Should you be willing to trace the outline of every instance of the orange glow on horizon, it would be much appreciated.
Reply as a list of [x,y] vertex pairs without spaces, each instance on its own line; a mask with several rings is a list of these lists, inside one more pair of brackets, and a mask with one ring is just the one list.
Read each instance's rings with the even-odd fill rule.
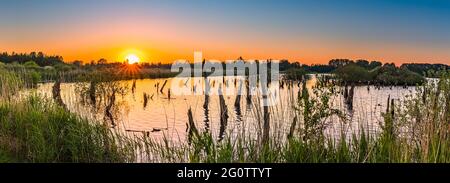
[[134,54],[130,54],[126,56],[126,61],[127,59],[128,64],[135,64],[140,62],[140,58]]
[[[140,6],[135,3],[118,3],[102,2],[100,7],[105,8],[100,11],[94,8],[88,13],[79,14],[79,11],[71,11],[66,14],[57,14],[53,10],[41,15],[31,11],[22,11],[24,18],[10,18],[0,31],[0,52],[19,53],[42,52],[48,55],[59,55],[63,57],[65,62],[80,61],[87,63],[103,58],[111,62],[125,62],[128,55],[133,54],[139,58],[139,63],[171,63],[180,59],[193,61],[194,51],[202,51],[205,59],[225,61],[242,57],[249,60],[283,59],[304,64],[327,64],[329,60],[337,58],[376,60],[384,63],[391,62],[398,64],[413,62],[450,64],[450,46],[441,32],[442,41],[428,38],[432,35],[424,35],[415,39],[389,39],[390,37],[377,36],[379,32],[359,27],[342,26],[337,30],[324,30],[320,25],[328,26],[327,18],[307,21],[292,21],[289,13],[278,14],[282,16],[289,16],[277,21],[278,16],[274,16],[266,21],[259,21],[260,16],[245,16],[241,19],[236,19],[237,16],[228,16],[228,11],[200,11],[189,15],[188,9],[171,9],[167,11],[155,7],[154,11],[149,11],[155,2]],[[401,29],[393,29],[393,34],[386,30],[386,35],[397,35],[396,31]],[[354,35],[344,30],[348,28],[358,33]],[[84,8],[93,8],[88,2]],[[43,16],[56,14],[61,16]],[[270,16],[269,12],[261,16]],[[68,6],[76,10],[76,6]],[[46,9],[54,6],[45,6]],[[406,36],[414,34],[409,32]],[[405,26],[401,23],[398,27]],[[54,2],[50,4],[60,5]],[[254,17],[256,21],[250,21]],[[417,34],[422,32],[415,30]],[[16,8],[22,6],[12,6]]]

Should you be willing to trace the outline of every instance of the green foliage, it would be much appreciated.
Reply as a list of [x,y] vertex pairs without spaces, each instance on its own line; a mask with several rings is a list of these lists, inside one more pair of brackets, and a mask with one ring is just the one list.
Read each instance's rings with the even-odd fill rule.
[[39,66],[36,62],[32,61],[28,61],[23,64],[25,67],[34,68],[38,68]]
[[62,63],[64,59],[60,56],[48,56],[41,52],[35,53],[37,52],[25,53],[14,53],[14,52],[10,54],[6,52],[2,52],[4,53],[0,53],[0,60],[5,63],[12,63],[16,62],[20,64],[26,63],[27,62],[31,60],[33,60],[37,65],[42,66],[54,65],[58,63]]
[[0,157],[7,160],[9,158],[17,162],[127,162],[133,159],[134,155],[129,153],[123,148],[128,148],[132,145],[127,142],[126,138],[116,134],[112,131],[99,123],[92,123],[78,117],[76,115],[66,111],[62,108],[51,103],[36,96],[32,96],[21,102],[15,103],[1,103],[0,108]]
[[296,80],[300,81],[304,79],[303,77],[306,75],[306,71],[302,68],[291,68],[287,70],[285,76],[284,74],[284,79],[291,80]]
[[348,65],[341,67],[340,67],[334,71],[334,72],[338,78],[339,78],[345,82],[354,83],[366,82],[372,80],[371,75],[368,70],[355,64],[348,64]]
[[27,74],[26,74],[24,79],[29,83],[29,87],[34,87],[38,84],[37,83],[41,81],[41,76],[39,72],[33,71],[29,71],[31,72],[27,72]]
[[[134,162],[138,161],[151,162],[261,162],[306,162],[311,163],[334,162],[356,162],[360,163],[397,162],[450,162],[450,132],[448,128],[450,116],[450,73],[446,71],[439,72],[440,80],[419,87],[419,92],[404,103],[391,106],[392,110],[383,115],[382,132],[378,134],[369,134],[362,128],[358,133],[342,131],[339,137],[331,136],[324,133],[325,128],[332,123],[328,119],[333,115],[345,120],[340,111],[332,108],[333,90],[326,85],[320,85],[309,91],[304,82],[297,99],[288,100],[288,106],[292,106],[293,114],[298,123],[292,123],[294,131],[288,138],[283,130],[273,131],[267,143],[261,143],[261,137],[252,138],[245,132],[238,131],[220,141],[215,139],[211,133],[199,132],[190,142],[175,142],[165,136],[162,141],[154,141],[145,135],[132,138],[95,121],[89,121],[58,106],[54,102],[32,95],[26,99],[14,98],[14,94],[26,87],[28,82],[37,80],[40,71],[31,71],[23,66],[7,64],[12,70],[0,69],[0,162]],[[358,77],[348,76],[350,80],[364,77],[384,79],[389,76],[408,81],[408,77],[416,77],[407,70],[388,65],[369,70],[355,64],[349,64],[338,69],[344,74],[348,72],[359,73]],[[98,97],[97,92],[122,94],[126,91],[116,81],[123,77],[110,74],[90,72],[83,74],[84,80],[95,83],[94,98]],[[271,124],[281,124],[295,119],[287,119],[283,116],[270,115]],[[91,87],[85,84],[80,90],[80,94],[89,94]],[[263,110],[254,105],[256,116],[263,116]]]
[[410,71],[404,68],[398,68],[393,65],[385,64],[384,66],[375,68],[370,71],[356,64],[347,64],[347,65],[337,68],[334,72],[341,81],[345,83],[367,83],[367,82],[384,85],[415,85],[424,83],[425,79],[418,74]]
[[380,72],[376,77],[376,81],[383,84],[392,85],[411,85],[422,84],[425,80],[423,77],[416,73],[410,71],[406,69],[401,69],[393,67],[382,67],[379,72]]
[[57,71],[61,71],[66,72],[71,70],[73,68],[67,64],[61,63],[58,64],[54,65],[54,67]]
[[404,63],[406,64],[402,64],[401,68],[404,68],[421,75],[423,76],[437,78],[441,77],[436,73],[436,71],[445,70],[449,70],[450,68],[450,66],[443,64],[434,64],[416,63]]
[[0,68],[0,98],[2,97],[9,98],[13,95],[15,94],[24,87],[24,83],[22,78],[20,77],[18,73],[8,71],[4,69]]

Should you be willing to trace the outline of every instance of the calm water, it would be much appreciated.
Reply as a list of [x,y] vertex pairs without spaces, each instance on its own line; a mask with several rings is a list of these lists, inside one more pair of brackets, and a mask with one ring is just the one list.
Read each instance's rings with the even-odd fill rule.
[[[136,80],[136,87],[133,93],[131,89],[133,81],[121,81],[121,83],[130,86],[125,96],[118,96],[116,100],[118,120],[116,122],[120,128],[132,133],[150,132],[151,136],[155,138],[168,137],[175,141],[187,139],[187,135],[188,109],[191,108],[197,128],[209,131],[217,138],[223,135],[244,134],[251,136],[261,131],[257,118],[262,118],[261,113],[260,100],[257,95],[253,96],[251,102],[246,101],[246,87],[242,86],[242,96],[239,105],[235,105],[236,95],[225,95],[225,101],[227,105],[229,118],[226,126],[220,126],[219,96],[217,95],[219,87],[223,81],[223,77],[210,77],[211,94],[209,98],[209,103],[205,106],[205,96],[199,86],[204,86],[205,80],[201,78],[181,79],[195,84],[195,95],[176,95],[173,90],[169,101],[167,91],[172,85],[173,79],[151,79]],[[388,97],[398,100],[404,100],[407,95],[415,94],[415,87],[384,87],[377,89],[373,86],[361,86],[355,87],[354,102],[354,107],[352,111],[347,110],[341,94],[334,95],[332,99],[332,107],[343,111],[348,120],[344,125],[342,120],[335,116],[324,120],[330,122],[326,132],[338,135],[341,130],[357,132],[360,126],[372,133],[379,131],[379,125],[383,120],[381,113],[385,111]],[[292,101],[296,100],[299,87],[295,84],[294,86],[281,88],[272,94],[280,97],[279,102],[270,108],[271,118],[276,120],[271,120],[271,131],[288,131],[293,118]],[[104,111],[96,111],[90,106],[82,103],[79,95],[76,91],[76,84],[68,83],[61,86],[61,94],[64,102],[70,110],[88,118],[94,118],[98,120],[104,120]],[[37,93],[52,98],[52,83],[39,85]],[[226,85],[236,91],[239,86],[239,80],[243,77],[225,77]],[[317,78],[313,75],[307,82],[307,87],[311,89],[317,82]],[[168,80],[163,94],[158,91],[155,85],[161,85]],[[144,107],[144,92],[154,97],[148,100],[147,106]],[[235,79],[237,88],[233,88]]]

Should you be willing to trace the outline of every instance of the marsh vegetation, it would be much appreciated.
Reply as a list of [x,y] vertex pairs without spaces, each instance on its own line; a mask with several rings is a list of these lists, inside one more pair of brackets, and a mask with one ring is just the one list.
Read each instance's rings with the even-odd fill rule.
[[[400,83],[383,79],[383,73],[397,74],[401,77],[411,77],[412,82],[418,75],[396,69],[384,71],[363,70],[358,80],[342,85],[343,80],[327,75],[305,75],[305,70],[291,70],[275,85],[278,89],[273,94],[282,98],[277,105],[269,106],[261,105],[270,97],[259,92],[250,96],[246,76],[183,78],[184,83],[193,83],[191,90],[197,94],[192,96],[176,95],[170,89],[172,79],[138,79],[133,77],[127,80],[118,72],[74,74],[67,74],[75,71],[55,71],[54,82],[42,83],[36,82],[46,77],[39,71],[24,68],[13,70],[7,64],[0,67],[0,162],[7,162],[356,162],[360,163],[383,162],[450,162],[450,73],[445,70],[433,74],[439,79],[429,79],[419,83]],[[361,81],[366,74],[387,83],[378,85],[363,85],[367,80]],[[227,86],[242,92],[231,96],[219,95]],[[345,68],[337,72],[347,69],[356,74],[355,68]],[[40,73],[39,79],[34,72]],[[373,69],[384,69],[378,66]]]

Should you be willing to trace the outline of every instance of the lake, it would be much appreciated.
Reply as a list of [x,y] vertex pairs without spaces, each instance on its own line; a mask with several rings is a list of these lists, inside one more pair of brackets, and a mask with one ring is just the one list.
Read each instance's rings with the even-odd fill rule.
[[[207,99],[199,86],[205,86],[205,79],[200,77],[196,78],[184,78],[180,80],[195,84],[190,88],[194,94],[184,95],[178,95],[172,90],[169,100],[168,91],[174,82],[174,78],[164,79],[150,79],[119,81],[123,85],[129,86],[127,92],[123,95],[118,96],[115,102],[117,107],[115,112],[117,127],[131,133],[147,133],[156,140],[165,136],[174,141],[185,141],[187,137],[188,109],[191,108],[196,126],[199,130],[211,132],[214,137],[219,139],[225,135],[232,135],[245,134],[250,137],[261,132],[261,125],[258,121],[262,118],[261,103],[260,95],[251,96],[251,101],[246,100],[246,88],[242,86],[242,95],[238,105],[234,105],[238,94],[224,95],[229,117],[226,126],[220,124],[220,103],[218,93],[221,83],[225,80],[226,85],[237,91],[239,87],[239,81],[244,77],[237,76],[233,77],[208,77],[211,93]],[[392,87],[356,86],[354,92],[353,110],[348,110],[345,104],[341,89],[337,89],[331,100],[331,106],[344,112],[345,120],[336,116],[323,120],[329,121],[326,132],[337,136],[341,130],[357,133],[361,127],[371,134],[375,134],[380,131],[380,125],[383,121],[382,113],[386,111],[388,97],[395,100],[400,101],[416,92],[416,87]],[[292,103],[297,100],[299,85],[293,83],[292,87],[285,86],[272,93],[280,98],[275,105],[270,107],[271,121],[271,132],[283,132],[274,134],[287,134],[291,125],[294,114]],[[61,86],[61,96],[68,109],[84,117],[101,121],[105,120],[105,111],[96,109],[82,101],[79,91],[76,90],[77,84],[64,82]],[[53,82],[38,85],[37,92],[51,99]],[[309,75],[306,85],[310,92],[317,82],[317,75]],[[162,93],[158,91],[167,79],[167,83]],[[145,106],[144,93],[148,94],[148,100]],[[209,100],[206,105],[205,100]],[[135,81],[135,89],[133,87]]]

